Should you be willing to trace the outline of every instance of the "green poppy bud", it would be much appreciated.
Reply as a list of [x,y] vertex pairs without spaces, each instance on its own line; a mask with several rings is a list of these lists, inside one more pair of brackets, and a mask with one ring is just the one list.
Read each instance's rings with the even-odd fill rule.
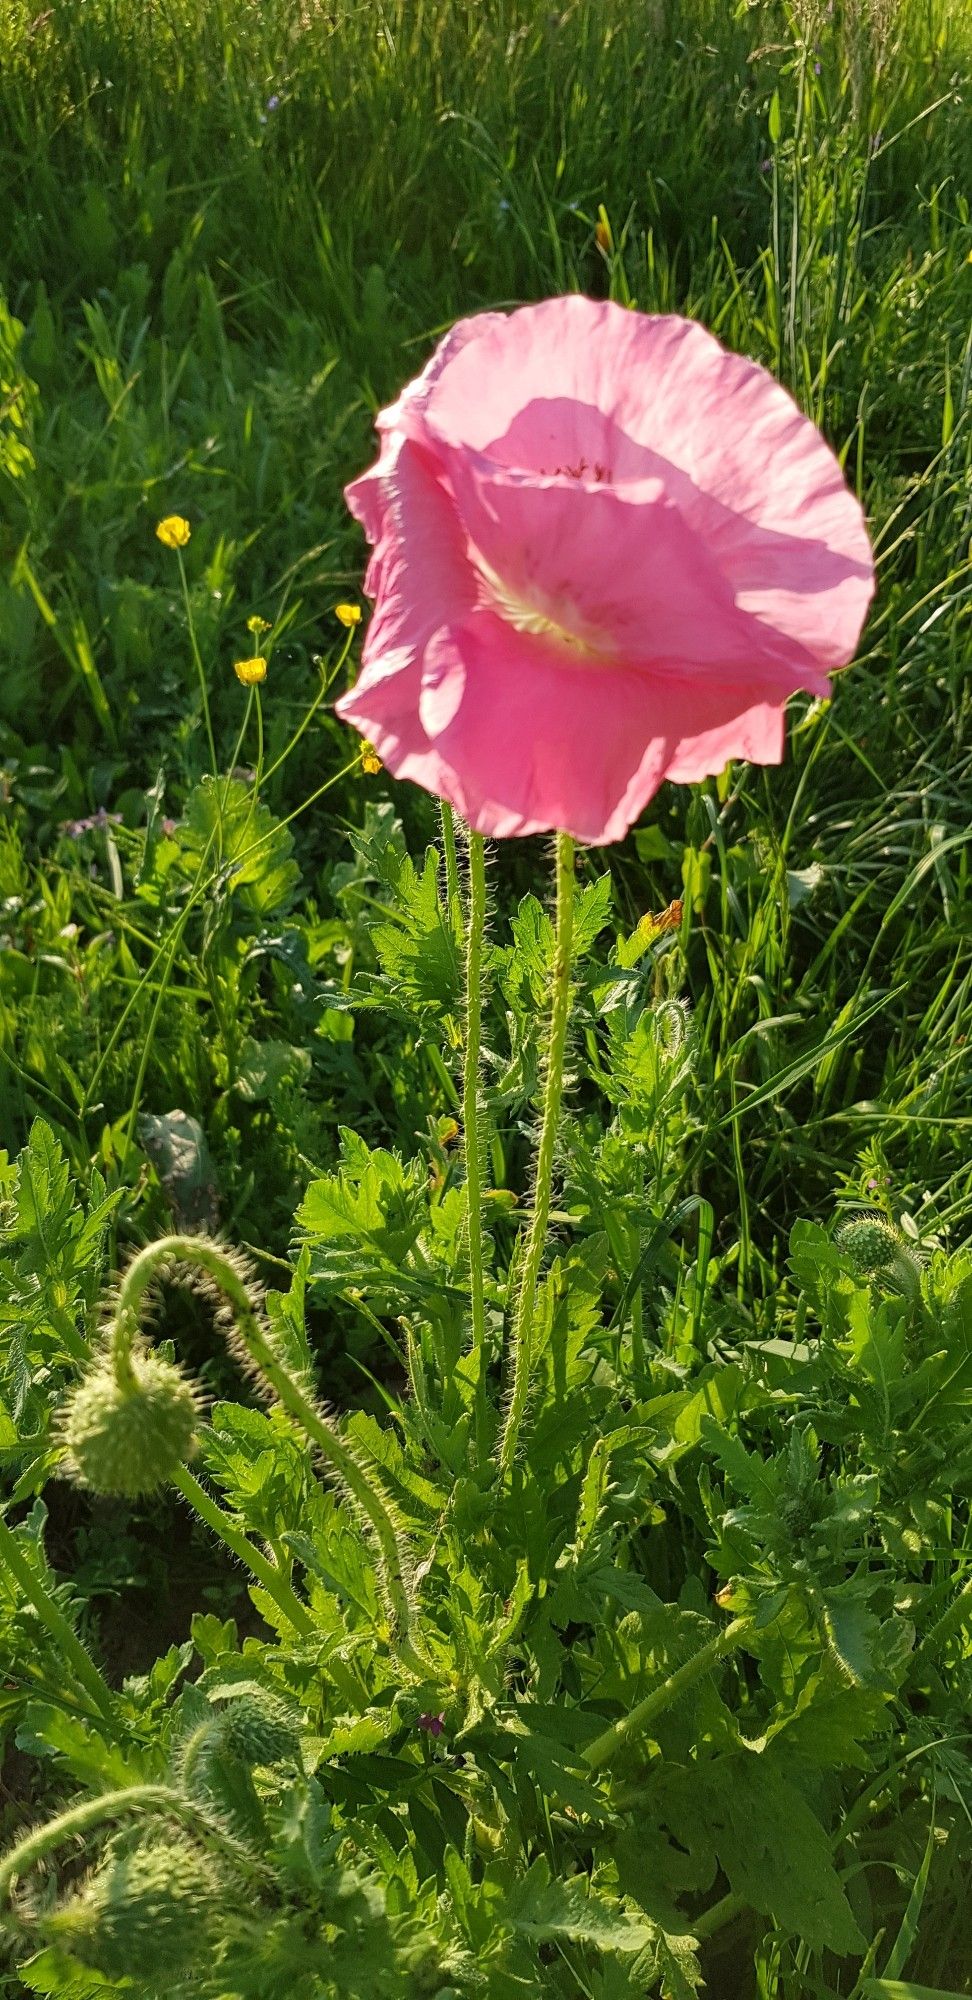
[[904,1239],[893,1224],[878,1213],[867,1213],[856,1216],[842,1225],[837,1232],[835,1241],[855,1272],[862,1277],[876,1277],[893,1272],[905,1248]]
[[115,1857],[89,1875],[81,1887],[46,1918],[41,1928],[48,1939],[109,1979],[132,1978],[144,1992],[165,1991],[203,1961],[211,1947],[220,1901],[220,1883],[206,1858],[188,1842],[169,1838]]
[[261,1698],[248,1694],[244,1694],[227,1703],[221,1713],[219,1723],[220,1746],[231,1756],[246,1765],[268,1766],[295,1759],[298,1751],[297,1731],[290,1711],[271,1697]]
[[121,1385],[110,1362],[100,1362],[78,1384],[69,1397],[62,1416],[61,1433],[71,1474],[82,1484],[104,1496],[136,1497],[157,1491],[194,1448],[198,1411],[195,1391],[174,1365],[153,1352],[130,1356],[131,1383]]

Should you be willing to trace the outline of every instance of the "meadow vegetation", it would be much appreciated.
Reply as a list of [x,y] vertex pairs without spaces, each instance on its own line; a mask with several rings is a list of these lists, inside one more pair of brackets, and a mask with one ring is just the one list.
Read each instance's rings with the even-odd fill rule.
[[[578,1995],[711,1994],[721,2000],[918,2000],[972,1993],[967,1883],[972,1846],[971,1261],[972,779],[972,20],[960,0],[560,0],[54,0],[1,0],[0,39],[0,1443],[9,1508],[0,1529],[0,1722],[7,1745],[4,1844],[66,1812],[66,1852],[39,1845],[11,1878],[14,1948],[0,1992],[73,1996]],[[341,488],[372,456],[372,421],[457,315],[572,290],[695,318],[775,372],[829,437],[869,514],[879,589],[858,659],[826,701],[792,702],[786,765],[662,790],[626,844],[579,857],[572,1028],[554,1215],[519,1455],[471,1475],[469,1440],[490,1428],[468,1351],[468,1245],[462,1127],[467,860],[425,796],[394,785],[329,713],[359,650],[363,545]],[[168,1269],[190,1269],[199,1231],[246,1250],[251,1267],[206,1267],[275,1403],[261,1410],[195,1290],[164,1290],[159,1325],[206,1394],[199,1458],[154,1496],[97,1497],[63,1480],[63,1400],[98,1346],[103,1298],[134,1249],[170,1237]],[[519,1279],[554,938],[543,841],[491,850],[481,1078],[491,1408],[500,1402],[504,1316]],[[154,1829],[161,1862],[149,1881],[131,1826]],[[192,523],[182,552],[155,537],[169,514]],[[242,687],[233,663],[258,652],[267,679]],[[264,1901],[254,1930],[217,1915]]]

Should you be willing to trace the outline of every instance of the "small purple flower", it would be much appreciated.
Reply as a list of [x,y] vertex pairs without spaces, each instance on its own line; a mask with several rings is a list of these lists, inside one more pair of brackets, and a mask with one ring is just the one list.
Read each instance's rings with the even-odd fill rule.
[[424,1713],[418,1717],[418,1727],[433,1737],[437,1738],[443,1734],[445,1729],[445,1719],[444,1714],[435,1715]]
[[165,817],[162,821],[162,829],[163,833],[166,838],[171,838],[176,830],[177,822],[174,818]]
[[880,149],[884,142],[884,135],[883,130],[879,130],[871,137],[869,149],[872,155],[873,155]]
[[266,110],[269,114],[275,112],[279,107],[281,100],[279,95],[275,93],[268,98],[266,105]]
[[770,156],[760,161],[759,170],[761,175],[767,174],[772,170],[773,164],[773,160]]
[[63,823],[61,830],[74,840],[93,830],[105,830],[111,825],[122,823],[123,816],[119,813],[108,813],[103,806],[98,808],[95,814],[88,817]]
[[814,64],[814,74],[819,77],[822,72],[822,64],[818,59]]
[[869,1191],[873,1192],[877,1190],[879,1186],[879,1182],[876,1178],[872,1177],[867,1181],[867,1187]]

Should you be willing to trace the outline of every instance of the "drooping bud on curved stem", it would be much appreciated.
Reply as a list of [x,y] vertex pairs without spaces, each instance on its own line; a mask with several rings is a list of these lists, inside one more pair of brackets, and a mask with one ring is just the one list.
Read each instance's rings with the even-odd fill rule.
[[[121,1281],[108,1331],[107,1362],[123,1403],[137,1402],[148,1362],[160,1359],[140,1352],[139,1342],[150,1292],[159,1281],[179,1270],[205,1281],[221,1296],[229,1343],[243,1365],[254,1368],[333,1470],[368,1523],[377,1547],[377,1566],[395,1644],[401,1658],[423,1679],[433,1670],[414,1634],[415,1613],[410,1586],[411,1565],[405,1536],[376,1477],[279,1354],[242,1260],[207,1237],[173,1234],[137,1252]],[[65,1433],[70,1440],[73,1412],[87,1385],[83,1381],[75,1391],[65,1424]],[[166,1476],[172,1477],[181,1459],[181,1451],[172,1458]],[[171,1436],[165,1441],[171,1457]]]
[[273,1880],[271,1871],[214,1819],[193,1802],[163,1784],[144,1784],[104,1793],[71,1808],[44,1825],[29,1832],[0,1862],[0,1912],[6,1903],[16,1882],[24,1878],[44,1857],[65,1842],[84,1835],[106,1822],[123,1820],[133,1814],[158,1814],[183,1826],[241,1872],[269,1885]]

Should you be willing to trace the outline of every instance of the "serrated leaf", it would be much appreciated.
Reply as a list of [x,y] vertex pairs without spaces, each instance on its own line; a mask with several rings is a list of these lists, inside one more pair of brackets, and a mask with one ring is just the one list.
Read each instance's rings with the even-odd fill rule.
[[829,1949],[839,1954],[861,1952],[867,1947],[833,1864],[829,1836],[797,1787],[784,1776],[768,1753],[715,1759],[700,1772],[711,1837],[732,1889],[752,1907],[771,1918],[780,1928],[819,1949]]
[[204,858],[214,871],[219,867],[232,890],[255,912],[263,916],[287,904],[299,879],[299,869],[292,859],[293,841],[288,827],[276,821],[267,807],[257,802],[250,787],[239,779],[205,777],[192,791],[186,805],[182,830],[184,854],[193,875]]
[[592,1891],[588,1876],[576,1876],[564,1881],[552,1878],[546,1858],[538,1858],[524,1879],[509,1896],[504,1914],[514,1930],[538,1943],[560,1938],[589,1943],[608,1953],[636,1953],[653,1944],[652,1927],[647,1921],[633,1917],[618,1905],[610,1905]]

